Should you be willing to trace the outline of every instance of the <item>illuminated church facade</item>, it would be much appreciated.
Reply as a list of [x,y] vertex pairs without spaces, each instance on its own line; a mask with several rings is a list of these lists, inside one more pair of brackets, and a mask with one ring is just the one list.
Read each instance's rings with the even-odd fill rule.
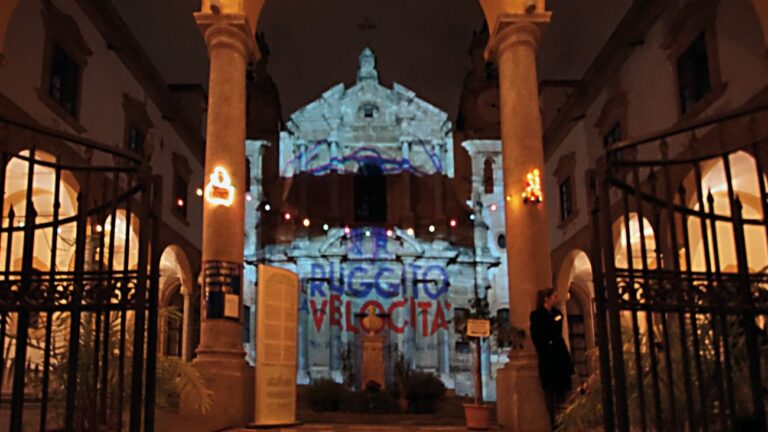
[[[487,299],[489,313],[508,323],[508,300],[503,254],[503,209],[500,172],[491,173],[491,187],[484,188],[483,161],[491,157],[500,171],[500,142],[487,139],[461,143],[474,159],[472,179],[456,179],[455,170],[453,127],[448,115],[396,82],[391,89],[380,85],[373,52],[367,47],[360,55],[356,83],[350,87],[338,84],[289,117],[275,147],[264,141],[250,141],[248,157],[252,181],[246,227],[245,303],[255,307],[256,265],[260,263],[286,268],[300,276],[298,364],[298,384],[324,377],[361,386],[362,336],[368,332],[362,320],[371,308],[386,323],[379,332],[385,342],[385,374],[389,381],[395,356],[402,353],[412,368],[437,373],[448,387],[460,394],[472,393],[471,344],[461,335],[474,298]],[[486,397],[495,398],[493,372],[506,361],[504,344],[493,338],[482,347]],[[462,182],[473,185],[472,194],[461,194]]]

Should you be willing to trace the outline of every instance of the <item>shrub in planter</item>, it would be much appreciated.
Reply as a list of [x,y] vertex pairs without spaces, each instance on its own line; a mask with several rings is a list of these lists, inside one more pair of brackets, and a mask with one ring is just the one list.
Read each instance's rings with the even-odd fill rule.
[[416,413],[430,413],[435,411],[437,405],[446,393],[446,389],[439,377],[432,373],[420,371],[413,371],[409,376],[407,387],[407,397],[409,404],[409,411]]
[[345,389],[341,396],[339,407],[339,411],[346,412],[363,413],[368,412],[369,403],[368,396],[365,392],[358,392]]
[[341,405],[343,395],[346,391],[342,385],[330,379],[325,378],[321,378],[310,384],[307,390],[307,395],[309,402],[311,408],[316,411],[338,411]]

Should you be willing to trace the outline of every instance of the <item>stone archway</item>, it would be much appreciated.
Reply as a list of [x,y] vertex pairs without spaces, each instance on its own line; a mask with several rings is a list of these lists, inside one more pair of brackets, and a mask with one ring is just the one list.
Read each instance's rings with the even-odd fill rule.
[[567,317],[564,329],[564,337],[569,345],[579,378],[583,379],[596,370],[596,356],[594,350],[596,343],[594,330],[594,320],[592,304],[594,297],[593,275],[591,261],[583,250],[575,249],[565,257],[558,273],[556,281],[556,289],[565,306],[563,310]]
[[[194,288],[191,268],[185,252],[178,245],[170,245],[165,248],[160,259],[160,279],[159,284],[161,288],[159,295],[159,308],[175,308],[174,312],[159,323],[160,327],[159,338],[160,348],[163,353],[177,353],[185,361],[191,360],[192,354],[192,332],[193,320],[192,299],[194,295]],[[177,350],[171,350],[169,345],[178,340],[181,348]],[[179,332],[178,336],[173,332]]]

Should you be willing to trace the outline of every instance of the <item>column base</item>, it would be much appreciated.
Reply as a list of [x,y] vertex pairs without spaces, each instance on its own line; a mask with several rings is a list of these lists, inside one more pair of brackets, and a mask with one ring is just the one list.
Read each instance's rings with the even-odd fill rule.
[[496,389],[497,403],[497,414],[499,425],[506,430],[521,432],[550,432],[551,428],[548,411],[546,406],[544,394],[538,374],[538,361],[535,351],[526,349],[522,351],[511,353],[509,362],[502,368],[497,371]]
[[245,354],[242,348],[242,326],[238,322],[226,320],[209,320],[201,322],[201,342],[197,351],[198,357],[191,363],[202,375],[211,394],[212,404],[207,413],[202,413],[195,408],[195,403],[182,394],[180,412],[184,417],[199,419],[199,430],[222,430],[229,427],[243,426],[253,420],[254,394],[254,369],[245,361]]

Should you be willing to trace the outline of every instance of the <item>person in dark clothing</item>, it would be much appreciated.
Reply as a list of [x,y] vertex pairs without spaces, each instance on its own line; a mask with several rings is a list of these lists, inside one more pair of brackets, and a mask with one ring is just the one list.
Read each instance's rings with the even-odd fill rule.
[[537,351],[539,362],[539,375],[545,395],[551,423],[554,429],[556,416],[565,399],[566,394],[571,388],[571,379],[574,369],[571,357],[562,335],[563,321],[563,313],[554,306],[559,299],[554,289],[549,288],[537,292],[537,307],[530,315],[530,327],[531,337]]

